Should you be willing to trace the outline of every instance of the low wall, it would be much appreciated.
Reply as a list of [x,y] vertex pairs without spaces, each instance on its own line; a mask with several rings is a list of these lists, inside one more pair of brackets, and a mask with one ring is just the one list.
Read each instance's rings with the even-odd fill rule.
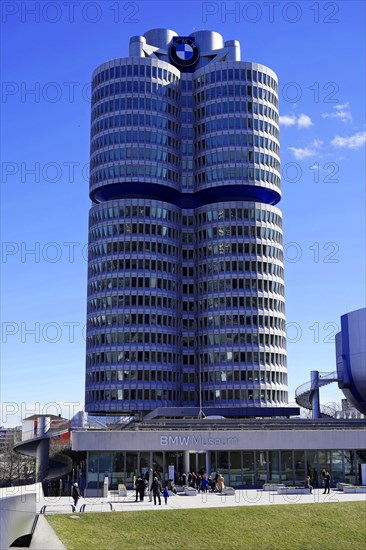
[[185,495],[190,496],[196,496],[197,494],[197,490],[194,488],[188,487],[184,487],[184,491]]
[[37,500],[43,495],[41,483],[28,486],[14,487],[4,488],[0,490],[0,546],[1,550],[7,550],[14,541],[21,537],[28,537],[30,542],[33,526],[36,515]]
[[358,493],[366,493],[366,486],[353,486],[347,485],[349,486],[343,486],[343,491],[345,494]]
[[279,487],[280,488],[284,488],[286,486],[283,484],[277,483],[279,484],[264,484],[262,488],[264,492],[265,491],[277,491]]
[[298,487],[278,487],[277,492],[280,495],[295,494],[299,495],[300,494],[310,494],[310,488]]
[[84,491],[84,495],[82,495],[86,498],[100,498],[104,496],[104,493],[103,488],[95,489],[97,488],[85,488]]

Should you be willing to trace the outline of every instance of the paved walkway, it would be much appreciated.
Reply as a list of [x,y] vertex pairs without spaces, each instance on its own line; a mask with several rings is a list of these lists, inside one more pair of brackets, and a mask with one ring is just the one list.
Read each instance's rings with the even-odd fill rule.
[[[165,510],[193,508],[212,508],[216,507],[291,504],[318,503],[331,503],[351,501],[361,501],[366,502],[366,494],[346,494],[341,491],[334,490],[329,494],[323,494],[323,489],[314,489],[313,494],[299,495],[279,495],[275,492],[252,489],[245,490],[237,490],[233,496],[224,496],[217,493],[197,494],[197,496],[186,496],[182,494],[169,497],[167,506],[162,496],[161,500],[162,504],[154,506],[154,503],[149,501],[149,497],[145,497],[143,502],[135,502],[135,491],[128,491],[127,497],[122,497],[112,494],[107,498],[83,498],[79,500],[77,513],[85,503],[85,512],[111,512],[110,502],[116,512],[130,511],[151,510],[165,509]],[[37,504],[38,512],[46,504],[46,514],[54,513],[71,514],[71,507],[72,499],[68,497],[45,497],[40,499]]]
[[66,548],[59,538],[44,516],[39,516],[37,524],[31,543],[30,548],[33,550],[67,550]]

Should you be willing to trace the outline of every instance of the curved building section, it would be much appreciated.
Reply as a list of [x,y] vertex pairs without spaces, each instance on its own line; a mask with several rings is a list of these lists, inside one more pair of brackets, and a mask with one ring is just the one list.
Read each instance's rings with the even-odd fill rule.
[[257,200],[272,204],[277,203],[280,199],[279,121],[278,112],[278,89],[276,75],[268,68],[257,64],[242,62],[225,62],[218,64],[208,65],[195,74],[194,83],[195,138],[194,142],[195,158],[195,189],[199,191],[213,187],[233,185],[240,186],[236,191],[237,196],[245,200]]
[[93,201],[98,202],[131,194],[135,195],[132,184],[154,184],[180,190],[180,97],[179,70],[167,63],[156,59],[132,58],[123,58],[102,64],[93,74],[92,85],[91,147],[90,170],[90,196]]
[[90,211],[89,232],[88,311],[87,319],[86,406],[89,412],[123,412],[151,410],[162,405],[171,406],[180,400],[179,390],[181,357],[180,352],[181,310],[180,265],[181,215],[179,209],[169,204],[147,199],[121,199],[94,206]]
[[99,66],[93,74],[92,93],[90,195],[94,204],[90,211],[86,380],[86,410],[95,413],[128,413],[164,407],[214,406],[220,408],[280,408],[287,404],[287,380],[281,211],[275,206],[281,198],[277,76],[272,70],[262,65],[240,60],[240,44],[234,40],[225,41],[217,32],[200,31],[181,37],[171,29],[152,29],[143,35],[131,37],[129,57],[112,60]]
[[338,380],[338,386],[343,392],[345,396],[361,413],[366,414],[366,307],[346,314],[341,317],[341,331],[336,336],[336,352]]
[[213,402],[216,406],[282,406],[288,402],[285,333],[285,315],[283,269],[282,226],[281,212],[278,208],[258,203],[237,201],[213,204],[196,210],[197,241],[196,246],[197,332],[200,354],[199,360],[203,390],[203,404],[207,406]]

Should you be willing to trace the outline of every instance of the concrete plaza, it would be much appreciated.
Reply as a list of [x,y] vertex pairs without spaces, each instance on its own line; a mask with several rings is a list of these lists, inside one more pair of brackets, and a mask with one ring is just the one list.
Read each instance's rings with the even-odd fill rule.
[[[79,500],[77,512],[85,505],[83,513],[98,512],[110,512],[111,508],[117,512],[123,512],[160,509],[169,510],[199,508],[209,508],[239,506],[276,505],[319,503],[328,503],[366,501],[366,493],[345,494],[343,491],[331,490],[330,494],[323,494],[323,489],[314,489],[312,494],[290,495],[278,495],[276,491],[265,491],[257,489],[238,489],[233,496],[227,496],[216,493],[200,493],[195,496],[187,496],[182,493],[168,498],[167,506],[161,496],[161,507],[149,501],[149,496],[145,496],[144,501],[135,502],[135,491],[128,491],[126,497],[118,497],[117,492],[109,492],[108,498],[83,498]],[[55,513],[71,514],[72,497],[42,497],[38,503],[39,511],[46,504],[46,514]]]

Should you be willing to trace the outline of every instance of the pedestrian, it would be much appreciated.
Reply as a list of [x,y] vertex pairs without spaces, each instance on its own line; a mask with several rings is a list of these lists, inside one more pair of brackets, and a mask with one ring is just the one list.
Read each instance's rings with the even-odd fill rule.
[[221,493],[224,488],[224,478],[220,473],[217,480],[217,484],[218,492],[220,492]]
[[310,490],[310,494],[312,494],[313,488],[312,484],[311,486],[311,481],[310,476],[307,476],[305,479],[304,486],[305,488],[309,488]]
[[161,497],[160,495],[162,488],[161,484],[158,478],[154,476],[154,480],[152,484],[152,488],[154,501],[154,505],[156,505],[156,500],[158,497],[159,505],[161,505]]
[[73,485],[72,493],[72,497],[74,501],[74,505],[76,509],[78,501],[81,497],[81,495],[78,484],[76,481]]
[[145,491],[147,486],[147,482],[143,476],[141,475],[140,475],[137,481],[137,486],[140,499],[140,501],[143,501],[144,499]]
[[331,477],[328,471],[325,471],[324,478],[324,490],[323,494],[327,494],[326,493],[330,494],[330,485]]
[[220,474],[221,473],[217,470],[215,474],[214,483],[215,481],[215,489],[218,490],[218,481]]
[[138,502],[139,494],[139,488],[138,483],[139,477],[137,477],[136,479],[135,477],[135,482],[134,486],[135,490],[135,502]]
[[202,479],[200,474],[198,472],[196,475],[196,488],[199,494],[199,491],[200,493]]
[[168,504],[168,500],[169,494],[168,488],[166,485],[164,490],[163,493],[163,494],[166,506]]
[[209,482],[207,478],[207,474],[203,474],[202,481],[202,492],[205,493],[207,492],[208,488]]

